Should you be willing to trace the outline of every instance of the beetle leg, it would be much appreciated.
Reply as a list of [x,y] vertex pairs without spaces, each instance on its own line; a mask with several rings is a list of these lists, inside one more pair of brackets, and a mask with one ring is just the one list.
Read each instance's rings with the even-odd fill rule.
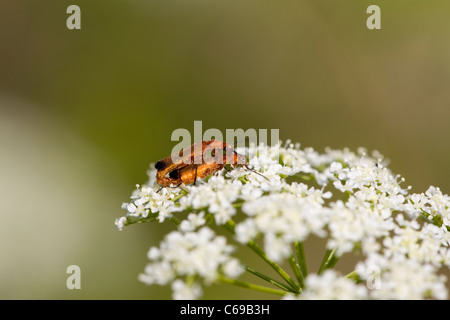
[[198,169],[198,165],[197,167],[196,165],[195,170],[194,185],[196,185],[197,175]]
[[269,179],[259,172],[258,172],[255,170],[251,168],[247,165],[244,165],[245,169],[246,169],[259,175],[265,178],[266,180],[270,181]]

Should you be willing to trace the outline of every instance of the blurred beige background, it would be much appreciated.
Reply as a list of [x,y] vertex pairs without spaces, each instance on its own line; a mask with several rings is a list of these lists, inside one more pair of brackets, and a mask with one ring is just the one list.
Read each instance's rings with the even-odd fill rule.
[[[122,215],[121,204],[128,199],[136,183],[145,183],[148,164],[169,154],[176,142],[169,141],[172,131],[178,128],[193,130],[194,120],[203,120],[203,128],[280,129],[280,139],[290,139],[321,151],[325,146],[377,149],[391,160],[391,169],[406,178],[405,185],[413,185],[413,192],[424,192],[429,185],[440,186],[445,193],[450,193],[450,18],[450,2],[444,0],[412,1],[317,0],[313,1],[200,0],[36,1],[0,1],[0,299],[164,299],[170,297],[169,289],[142,285],[136,278],[146,264],[146,251],[174,226],[152,224],[132,226],[120,232],[115,230],[114,219]],[[207,289],[208,298],[273,298],[241,289],[219,286]],[[81,290],[68,290],[66,269],[71,263],[81,266]],[[71,3],[81,7],[81,30],[68,30],[66,9]],[[381,30],[368,30],[366,9],[372,3],[381,7]],[[313,267],[319,263],[323,250],[320,241],[306,247]],[[352,260],[337,266],[350,272]]]

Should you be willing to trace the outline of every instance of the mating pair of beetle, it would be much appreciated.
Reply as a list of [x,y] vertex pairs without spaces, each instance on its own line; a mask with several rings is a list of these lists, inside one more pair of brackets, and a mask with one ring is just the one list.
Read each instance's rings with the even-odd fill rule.
[[239,154],[227,143],[217,140],[199,142],[190,146],[159,161],[154,165],[157,170],[157,183],[163,187],[178,186],[184,183],[186,185],[194,183],[199,179],[202,179],[224,168],[226,169],[225,165],[229,164],[234,167],[239,165],[262,176],[261,174],[255,171],[248,166],[245,156]]

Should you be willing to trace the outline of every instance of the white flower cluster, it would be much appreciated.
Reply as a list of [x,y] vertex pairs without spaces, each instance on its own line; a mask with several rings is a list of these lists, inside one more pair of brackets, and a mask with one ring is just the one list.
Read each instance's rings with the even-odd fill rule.
[[243,270],[236,259],[229,257],[234,248],[227,244],[225,237],[216,235],[209,227],[203,227],[197,232],[182,232],[174,231],[168,234],[158,247],[151,247],[148,253],[148,257],[151,262],[147,266],[144,273],[139,276],[139,279],[146,284],[154,284],[165,285],[172,282],[173,295],[174,299],[194,299],[199,297],[202,293],[201,287],[196,278],[200,278],[207,283],[213,282],[218,276],[219,272],[230,277],[237,277]]
[[[141,187],[138,184],[136,189],[130,198],[134,200],[130,203],[123,203],[122,208],[127,210],[126,216],[119,218],[117,218],[115,223],[118,229],[122,230],[125,225],[140,222],[155,220],[162,222],[174,212],[179,211],[175,204],[174,200],[180,192],[180,189],[164,188],[158,191],[159,188],[155,188],[145,185]],[[155,172],[150,172],[150,176],[154,176]]]
[[[410,194],[409,189],[400,186],[404,179],[391,173],[381,155],[375,151],[370,157],[363,148],[354,153],[348,150],[327,150],[321,154],[310,148],[301,149],[299,144],[289,144],[270,147],[259,145],[236,151],[247,155],[250,167],[261,174],[239,167],[230,171],[222,170],[194,185],[159,189],[155,182],[156,169],[149,169],[150,181],[133,192],[131,203],[122,204],[127,214],[115,221],[119,229],[130,224],[155,220],[161,222],[175,215],[182,220],[177,231],[167,237],[158,249],[151,248],[150,263],[141,279],[143,282],[164,284],[171,281],[177,292],[196,292],[191,297],[197,297],[201,291],[197,282],[180,282],[180,277],[193,276],[200,277],[207,282],[214,281],[218,273],[226,271],[226,259],[238,264],[231,256],[231,246],[205,226],[209,224],[225,225],[232,219],[237,221],[234,229],[236,242],[245,244],[261,238],[265,252],[272,261],[281,262],[291,256],[293,243],[305,241],[311,234],[327,239],[327,249],[334,251],[337,258],[358,248],[365,259],[355,267],[361,282],[369,277],[363,269],[378,264],[383,289],[366,291],[353,289],[354,284],[349,278],[338,282],[335,271],[307,277],[304,297],[313,298],[315,294],[322,297],[387,298],[447,298],[444,278],[438,274],[440,267],[450,267],[450,197],[442,193],[439,188],[431,187],[423,194]],[[337,288],[327,297],[321,287],[334,282]],[[239,273],[229,271],[228,275],[235,278]],[[190,294],[179,294],[186,298]],[[346,293],[353,290],[353,296]]]
[[371,253],[366,260],[357,264],[356,271],[362,280],[369,281],[374,288],[370,292],[371,298],[378,299],[409,299],[416,300],[425,298],[442,299],[447,299],[447,290],[445,286],[445,276],[436,274],[436,267],[427,263],[421,263],[414,259],[410,259],[404,255],[396,255],[389,257],[375,253]]
[[322,275],[312,274],[306,279],[306,284],[305,289],[300,296],[287,295],[284,299],[289,300],[295,299],[306,300],[355,300],[368,299],[368,289],[364,286],[358,285],[353,281],[344,277],[333,270],[326,270]]

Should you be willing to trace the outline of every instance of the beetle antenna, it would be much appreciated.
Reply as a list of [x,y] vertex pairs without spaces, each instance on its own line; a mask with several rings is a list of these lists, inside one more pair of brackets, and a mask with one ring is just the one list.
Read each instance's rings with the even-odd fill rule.
[[258,172],[255,170],[251,168],[247,165],[244,165],[244,167],[248,170],[253,172],[263,177],[267,180],[270,181],[268,178],[259,172]]

